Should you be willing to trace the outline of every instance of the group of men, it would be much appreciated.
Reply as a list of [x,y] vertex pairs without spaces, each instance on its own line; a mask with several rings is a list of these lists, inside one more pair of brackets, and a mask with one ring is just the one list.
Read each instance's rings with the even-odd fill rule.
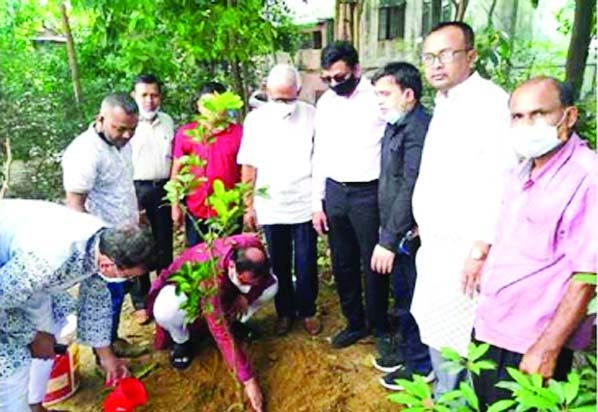
[[[334,276],[346,327],[331,338],[332,348],[343,348],[373,334],[379,354],[373,366],[386,373],[380,383],[389,389],[402,390],[396,379],[421,375],[429,382],[433,381],[436,399],[468,378],[465,372],[450,374],[442,366],[441,348],[452,347],[465,358],[470,342],[491,344],[488,356],[498,367],[472,378],[483,408],[508,395],[494,384],[509,377],[505,368],[513,367],[548,378],[563,379],[571,368],[572,350],[583,348],[591,337],[592,321],[585,314],[595,288],[574,278],[577,273],[596,273],[598,241],[596,192],[598,184],[597,157],[574,131],[577,118],[573,89],[551,77],[535,77],[519,85],[510,96],[498,86],[475,72],[475,37],[470,25],[460,22],[443,22],[432,29],[423,42],[422,62],[427,82],[437,91],[431,115],[421,103],[423,84],[417,68],[406,62],[389,63],[369,80],[361,72],[357,52],[349,42],[334,42],[323,49],[321,58],[322,80],[330,86],[313,108],[297,100],[301,85],[299,75],[291,65],[274,66],[266,84],[268,100],[247,116],[238,162],[243,165],[243,180],[268,189],[268,197],[250,199],[245,221],[263,225],[280,287],[276,299],[279,333],[285,333],[298,316],[310,334],[321,326],[314,314],[314,239],[308,224],[319,234],[328,236]],[[295,263],[295,290],[291,278],[292,256]],[[389,294],[394,298],[394,309],[388,314]]]
[[[417,67],[405,62],[390,63],[368,80],[361,71],[357,51],[349,42],[337,41],[323,48],[321,60],[322,80],[330,86],[314,106],[298,100],[302,78],[291,64],[273,66],[266,81],[267,101],[249,113],[243,124],[212,130],[208,115],[205,126],[217,138],[209,148],[192,141],[175,142],[173,167],[173,139],[190,139],[183,131],[175,137],[173,120],[160,110],[161,84],[154,75],[142,75],[133,80],[131,95],[116,93],[105,98],[95,122],[69,145],[62,160],[67,206],[86,215],[32,202],[0,204],[2,231],[0,278],[0,409],[10,411],[43,411],[39,389],[19,385],[29,373],[27,358],[49,358],[54,349],[47,349],[61,322],[39,315],[56,312],[64,289],[82,280],[80,311],[80,338],[94,346],[98,360],[112,379],[126,374],[126,367],[115,355],[126,355],[127,343],[118,337],[119,316],[125,294],[130,291],[138,323],[147,324],[153,315],[158,327],[157,346],[172,345],[170,363],[181,370],[189,366],[193,355],[192,335],[203,325],[185,326],[184,295],[177,295],[168,278],[187,262],[203,262],[211,254],[219,259],[218,293],[202,316],[230,368],[241,382],[254,410],[263,411],[263,396],[242,345],[235,341],[234,325],[245,321],[273,296],[277,317],[275,333],[286,335],[298,319],[309,336],[322,332],[316,306],[318,290],[317,235],[328,235],[333,273],[346,327],[331,338],[331,346],[339,350],[373,334],[378,352],[373,366],[386,374],[379,381],[388,389],[401,390],[397,379],[420,375],[433,384],[436,398],[469,377],[444,371],[440,349],[449,346],[465,357],[470,341],[490,343],[489,356],[499,367],[472,378],[483,409],[506,394],[494,385],[507,377],[507,366],[561,380],[571,368],[572,350],[583,348],[592,334],[585,311],[595,289],[573,278],[576,273],[596,273],[598,160],[574,131],[577,113],[570,88],[555,79],[543,76],[525,81],[510,95],[474,71],[476,55],[473,29],[461,22],[445,22],[434,27],[424,40],[422,58],[426,81],[437,91],[433,114],[422,105],[423,82]],[[244,224],[249,231],[264,230],[266,247],[252,234],[239,234],[216,242],[216,253],[208,253],[193,225],[187,225],[189,249],[172,262],[172,230],[182,220],[180,205],[168,206],[164,201],[164,184],[181,169],[176,159],[192,152],[214,161],[202,171],[210,184],[217,177],[231,186],[238,180],[266,190],[266,196],[247,196]],[[56,213],[50,223],[67,222],[73,233],[45,223],[23,222],[23,229],[4,217],[29,211],[30,215]],[[28,292],[17,288],[15,278],[24,266],[32,276]],[[204,191],[196,208],[200,219],[211,216]],[[99,297],[87,298],[84,283],[94,281]],[[200,95],[222,93],[223,87],[212,83]],[[150,225],[159,253],[140,225]],[[148,272],[154,268],[161,274],[151,287]],[[47,253],[42,250],[55,237],[60,239]],[[35,236],[34,228],[42,234],[39,242],[26,243]],[[108,290],[111,296],[111,312],[106,304]],[[188,209],[197,198],[184,200]],[[390,295],[395,306],[389,315]],[[20,393],[19,403],[9,394]],[[113,282],[132,277],[134,282]]]

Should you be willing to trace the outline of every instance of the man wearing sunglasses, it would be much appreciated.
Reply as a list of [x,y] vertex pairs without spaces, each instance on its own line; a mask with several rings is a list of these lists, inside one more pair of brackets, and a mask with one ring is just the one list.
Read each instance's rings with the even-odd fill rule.
[[420,169],[413,196],[413,213],[418,224],[422,245],[416,258],[417,278],[412,305],[412,311],[420,329],[422,341],[429,346],[431,359],[437,380],[435,388],[436,396],[455,388],[463,377],[452,374],[439,366],[443,363],[439,350],[444,347],[452,347],[465,357],[470,340],[475,304],[474,293],[466,294],[461,282],[480,273],[494,236],[501,194],[507,169],[515,163],[516,158],[508,143],[508,96],[501,88],[482,78],[474,70],[476,55],[473,29],[463,22],[443,22],[433,28],[424,41],[422,59],[426,78],[431,86],[437,90],[434,112],[425,140]]
[[[390,331],[387,314],[388,302],[388,278],[372,271],[370,264],[373,249],[378,241],[379,218],[378,209],[378,178],[380,174],[380,143],[384,132],[385,124],[380,115],[376,95],[370,80],[361,75],[357,52],[351,44],[340,40],[325,47],[321,57],[322,79],[331,88],[324,93],[318,102],[316,110],[312,181],[312,224],[320,236],[328,232],[332,258],[332,267],[343,313],[347,321],[347,327],[332,338],[332,348],[341,348],[349,346],[372,333],[376,336],[383,336]],[[365,311],[362,296],[362,267],[365,274]]]

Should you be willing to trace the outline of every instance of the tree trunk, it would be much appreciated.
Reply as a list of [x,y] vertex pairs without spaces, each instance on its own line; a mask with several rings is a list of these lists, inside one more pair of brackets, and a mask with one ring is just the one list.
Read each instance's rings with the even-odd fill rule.
[[573,85],[576,95],[579,96],[583,82],[584,73],[591,39],[592,23],[596,5],[595,0],[576,0],[574,22],[572,28],[572,32],[567,56],[566,71],[566,79]]
[[498,0],[492,0],[492,2],[488,12],[487,25],[488,26],[494,25],[493,24],[493,16],[497,3]]
[[76,58],[75,49],[68,17],[65,3],[61,3],[60,8],[63,26],[65,32],[68,61],[71,72],[72,79],[74,90],[75,98],[77,105],[80,105],[82,100],[82,91],[78,67]]
[[455,19],[457,21],[463,21],[468,4],[468,0],[459,0],[458,5],[456,10]]
[[10,175],[12,163],[12,153],[10,140],[7,136],[4,142],[5,148],[5,158],[3,174],[3,179],[2,184],[0,188],[0,199],[4,198],[5,195],[9,188],[10,184]]

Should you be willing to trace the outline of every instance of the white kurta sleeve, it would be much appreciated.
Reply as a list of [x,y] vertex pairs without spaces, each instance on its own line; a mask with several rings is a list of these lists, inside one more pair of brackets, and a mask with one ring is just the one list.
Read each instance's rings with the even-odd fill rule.
[[98,276],[95,275],[85,279],[80,283],[78,307],[78,338],[81,343],[93,347],[104,347],[110,345],[111,337],[112,315],[111,301],[110,294],[105,282]]
[[255,167],[257,168],[259,165],[258,157],[260,152],[259,141],[260,128],[258,122],[260,118],[256,117],[260,114],[257,112],[250,112],[245,119],[243,126],[243,134],[238,154],[237,155],[237,164]]
[[517,158],[509,143],[509,115],[506,97],[503,105],[498,103],[492,116],[488,116],[484,131],[480,136],[484,140],[478,163],[478,171],[477,198],[479,202],[476,209],[474,239],[489,244],[493,243],[497,227],[501,201],[509,172],[517,163]]
[[325,186],[326,178],[324,168],[324,161],[326,160],[325,145],[321,131],[321,123],[323,120],[320,105],[315,113],[315,129],[313,150],[312,163],[312,212],[323,211],[323,204],[322,204],[325,194]]

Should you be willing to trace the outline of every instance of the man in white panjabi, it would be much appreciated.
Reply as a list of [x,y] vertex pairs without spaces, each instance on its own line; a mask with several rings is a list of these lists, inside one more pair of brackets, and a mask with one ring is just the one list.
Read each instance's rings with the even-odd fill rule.
[[437,91],[433,116],[428,131],[423,151],[420,172],[413,196],[413,212],[419,227],[422,244],[416,259],[418,273],[412,306],[412,311],[420,328],[422,341],[428,345],[437,380],[434,391],[436,397],[455,388],[465,376],[450,374],[439,366],[444,362],[439,351],[445,347],[452,347],[462,356],[466,356],[472,331],[477,281],[494,236],[500,197],[506,172],[517,161],[506,137],[509,123],[508,94],[493,83],[480,77],[472,68],[476,57],[473,30],[463,22],[445,22],[438,25],[428,34],[424,42],[422,59],[427,80]]

